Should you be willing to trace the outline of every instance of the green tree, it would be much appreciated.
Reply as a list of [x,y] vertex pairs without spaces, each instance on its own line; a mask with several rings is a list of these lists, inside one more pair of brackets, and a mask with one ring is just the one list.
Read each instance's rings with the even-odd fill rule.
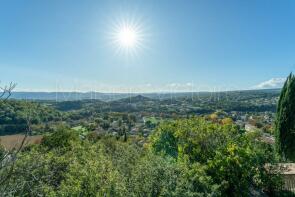
[[229,125],[222,125],[213,123],[206,121],[202,118],[192,118],[190,119],[180,120],[172,122],[162,123],[150,137],[151,145],[152,149],[157,153],[163,153],[170,156],[179,158],[188,157],[191,161],[206,162],[208,159],[213,157],[216,149],[220,147],[225,146],[228,140],[229,139],[236,136],[239,132],[236,126],[228,124]]
[[[208,193],[207,188],[201,185],[211,185],[211,189],[216,192],[218,187],[224,196],[249,196],[252,188],[256,188],[261,191],[262,188],[268,191],[272,191],[280,187],[280,177],[268,172],[265,168],[265,164],[275,162],[274,152],[271,146],[264,143],[259,140],[259,136],[255,135],[249,135],[239,130],[235,125],[229,124],[222,125],[210,122],[200,118],[192,118],[190,119],[184,119],[166,123],[162,123],[150,137],[150,144],[151,150],[162,155],[174,158],[178,164],[184,163],[188,164],[186,173],[184,174],[185,178],[182,180],[184,187],[178,188],[181,194],[186,194],[183,196],[191,196],[192,192],[203,192]],[[203,167],[204,173],[199,174],[204,178],[200,179],[193,174]]]
[[48,149],[61,148],[65,148],[70,147],[73,142],[77,142],[79,140],[79,136],[78,133],[73,130],[71,130],[62,125],[60,125],[56,131],[50,135],[45,136],[42,140],[42,145],[48,148]]
[[275,122],[276,130],[276,144],[277,150],[284,160],[295,161],[295,76],[291,73],[287,79],[282,89],[278,104],[277,111],[276,124]]

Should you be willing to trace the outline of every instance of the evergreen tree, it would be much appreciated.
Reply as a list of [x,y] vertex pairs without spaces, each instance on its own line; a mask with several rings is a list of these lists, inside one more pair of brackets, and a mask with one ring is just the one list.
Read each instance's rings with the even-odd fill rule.
[[287,79],[281,92],[277,108],[276,127],[276,144],[277,150],[284,160],[295,161],[295,76],[291,73]]
[[125,126],[123,130],[124,134],[124,142],[128,141],[127,140],[127,132]]

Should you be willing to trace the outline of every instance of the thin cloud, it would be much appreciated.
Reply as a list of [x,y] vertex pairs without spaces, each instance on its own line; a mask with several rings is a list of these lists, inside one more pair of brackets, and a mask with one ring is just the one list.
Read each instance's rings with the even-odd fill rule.
[[254,86],[254,89],[266,89],[277,88],[281,88],[283,86],[286,79],[287,78],[270,78],[272,79],[263,82]]

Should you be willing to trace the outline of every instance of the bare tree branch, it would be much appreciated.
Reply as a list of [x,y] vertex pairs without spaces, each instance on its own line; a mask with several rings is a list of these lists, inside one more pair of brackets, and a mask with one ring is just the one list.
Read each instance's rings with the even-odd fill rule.
[[[0,101],[4,101],[8,100],[8,99],[11,95],[12,94],[12,90],[16,87],[16,83],[10,82],[10,84],[3,87],[0,86],[0,90],[2,91],[0,94]],[[12,150],[8,151],[5,155],[0,158],[0,170],[1,170],[3,163],[7,158],[9,156],[12,154]]]
[[[17,158],[17,156],[22,149],[25,145],[27,138],[31,132],[32,132],[31,127],[30,119],[27,119],[27,127],[26,132],[21,142],[19,147],[14,147],[16,148],[11,150],[4,156],[6,157],[1,159],[1,163],[0,170],[4,169],[5,168],[9,168],[8,171],[9,171],[7,175],[4,177],[0,177],[0,185],[1,185],[10,178],[13,172],[15,164],[15,162]],[[5,160],[9,160],[11,158],[11,160],[6,162]],[[1,164],[5,163],[4,164],[4,165]],[[9,156],[10,158],[8,158]]]
[[15,89],[15,88],[17,84],[12,82],[11,81],[9,85],[1,86],[0,87],[1,92],[0,95],[0,99],[4,101],[8,100],[12,93],[13,89]]
[[[8,172],[6,176],[2,177],[0,177],[0,185],[1,185],[10,178],[14,169],[16,158],[17,160],[17,156],[25,145],[26,144],[28,135],[30,135],[32,131],[31,128],[31,122],[30,115],[32,114],[28,114],[27,117],[27,126],[25,134],[18,148],[17,145],[12,149],[5,153],[5,155],[0,158],[0,171],[3,170],[8,170]],[[0,87],[0,91],[1,89],[2,93],[0,93],[0,101],[4,102],[8,100],[12,93],[12,90],[16,87],[16,83],[12,83],[12,82],[8,85],[3,86],[5,87]]]

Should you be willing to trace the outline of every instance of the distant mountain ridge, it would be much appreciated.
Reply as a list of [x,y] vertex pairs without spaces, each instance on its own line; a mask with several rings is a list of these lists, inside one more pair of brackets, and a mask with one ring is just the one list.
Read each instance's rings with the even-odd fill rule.
[[124,98],[128,97],[127,96],[126,94],[114,93],[110,93],[90,92],[84,92],[86,93],[80,92],[14,92],[11,96],[12,99],[37,100],[46,100],[65,101],[86,100],[92,99],[97,100],[109,101]]
[[13,92],[10,99],[34,100],[70,101],[85,100],[91,100],[112,101],[122,99],[128,99],[132,98],[132,101],[154,99],[172,99],[180,97],[193,97],[213,95],[220,95],[240,93],[248,94],[251,93],[270,93],[279,94],[282,89],[263,89],[259,90],[242,90],[232,91],[210,92],[181,92],[171,93],[173,92],[157,93],[112,93],[90,92],[32,92]]
[[121,98],[123,99],[116,100],[117,102],[132,103],[142,102],[153,101],[154,99],[150,97],[139,95],[135,95],[137,96],[132,96],[125,98]]

